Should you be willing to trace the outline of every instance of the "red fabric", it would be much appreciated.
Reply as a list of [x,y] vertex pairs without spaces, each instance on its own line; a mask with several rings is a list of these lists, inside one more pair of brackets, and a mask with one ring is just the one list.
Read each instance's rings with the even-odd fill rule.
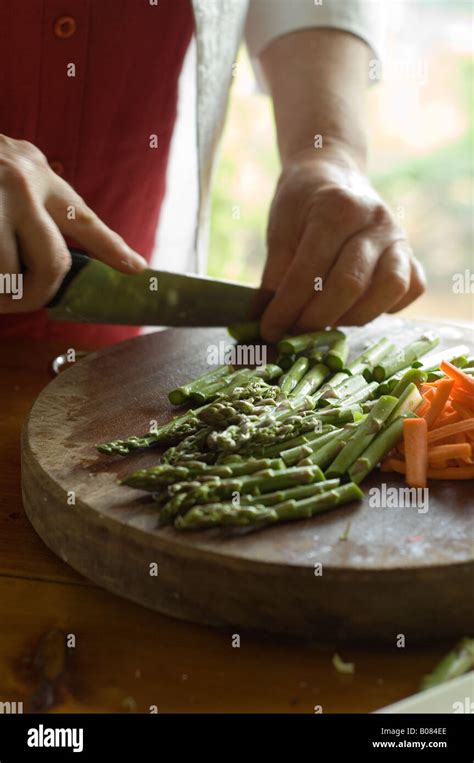
[[[40,148],[54,167],[62,165],[62,175],[104,221],[148,260],[151,256],[165,185],[165,175],[177,103],[177,85],[183,59],[193,31],[193,15],[189,0],[159,0],[156,5],[148,0],[3,0],[0,4],[0,132],[10,137],[29,140]],[[100,346],[135,335],[139,329],[49,321],[45,311],[15,316],[0,316],[0,337],[23,337],[64,339],[68,346],[77,343]],[[76,77],[67,77],[67,65],[75,63]],[[150,136],[157,134],[158,148],[150,148]]]

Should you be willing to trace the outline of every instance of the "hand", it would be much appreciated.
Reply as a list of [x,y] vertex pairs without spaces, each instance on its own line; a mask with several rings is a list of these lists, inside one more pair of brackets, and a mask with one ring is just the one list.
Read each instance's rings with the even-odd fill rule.
[[384,312],[392,313],[402,309],[424,292],[425,280],[421,266],[414,256],[404,234],[387,207],[371,186],[354,161],[338,146],[301,152],[286,163],[278,183],[270,212],[267,235],[268,253],[262,284],[276,293],[263,315],[261,326],[262,336],[268,341],[275,341],[289,331],[303,332],[327,326],[365,324]]
[[40,150],[30,143],[0,135],[0,274],[20,274],[21,268],[18,247],[21,251],[21,260],[25,269],[21,299],[13,299],[11,294],[0,293],[0,314],[32,311],[41,308],[53,297],[70,266],[70,256],[63,235],[71,237],[88,251],[90,255],[125,273],[134,273],[146,267],[146,261],[126,244],[121,237],[106,226],[71,187],[52,170]]

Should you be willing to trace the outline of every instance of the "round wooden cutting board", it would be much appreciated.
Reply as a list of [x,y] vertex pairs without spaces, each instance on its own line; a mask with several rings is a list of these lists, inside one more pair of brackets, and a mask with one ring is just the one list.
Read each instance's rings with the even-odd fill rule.
[[[405,484],[400,477],[376,473],[364,482],[365,499],[311,519],[244,534],[215,529],[183,534],[169,527],[158,529],[153,501],[144,493],[117,485],[117,480],[130,470],[158,462],[157,450],[124,458],[98,455],[95,444],[148,431],[152,419],[161,423],[175,413],[167,399],[168,390],[206,371],[208,347],[229,339],[223,329],[178,329],[146,335],[88,356],[50,383],[37,398],[23,431],[22,476],[25,511],[37,532],[54,552],[88,578],[115,593],[172,616],[208,624],[283,632],[322,640],[361,639],[396,643],[398,633],[412,640],[463,636],[473,631],[473,596],[474,550],[472,526],[473,481],[430,483],[428,511],[410,507],[385,508],[374,505],[368,490],[384,481],[388,488]],[[441,348],[463,343],[472,346],[472,330],[468,327],[383,318],[368,327],[349,330],[353,354],[360,352],[367,341],[384,334],[401,345],[430,328],[441,334]]]

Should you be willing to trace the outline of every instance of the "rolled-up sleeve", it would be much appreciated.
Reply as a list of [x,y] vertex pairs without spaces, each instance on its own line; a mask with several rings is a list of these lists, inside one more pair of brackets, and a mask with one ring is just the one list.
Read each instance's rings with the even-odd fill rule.
[[[373,61],[380,61],[382,57],[382,21],[383,3],[379,0],[315,0],[250,0],[245,31],[246,42],[259,85],[267,91],[265,80],[259,62],[259,56],[272,40],[291,32],[318,27],[337,29],[351,33],[365,41],[369,47]],[[372,81],[379,76],[371,74]],[[373,67],[371,71],[377,71],[379,67]]]

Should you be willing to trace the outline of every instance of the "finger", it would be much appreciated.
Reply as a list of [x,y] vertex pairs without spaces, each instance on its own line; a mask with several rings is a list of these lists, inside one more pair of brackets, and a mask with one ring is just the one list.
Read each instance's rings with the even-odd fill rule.
[[297,319],[315,293],[316,278],[324,280],[330,269],[333,260],[342,243],[340,233],[336,234],[333,230],[315,223],[310,223],[304,233],[295,255],[282,280],[277,287],[275,295],[265,311],[261,321],[262,336],[269,342],[273,342],[277,340],[295,324]]
[[316,327],[334,325],[368,290],[380,253],[380,243],[377,237],[371,237],[370,230],[365,230],[351,238],[343,247],[335,263],[324,282],[322,291],[313,297],[309,304],[298,319],[298,330],[306,331]]
[[56,293],[70,267],[71,258],[63,238],[53,221],[42,207],[33,207],[29,208],[27,221],[23,222],[18,229],[17,234],[21,249],[21,259],[26,269],[23,279],[23,294],[21,299],[13,303],[9,312],[27,312],[39,309],[45,305]]
[[65,182],[58,178],[54,193],[47,199],[46,206],[48,211],[63,235],[72,238],[80,245],[85,248],[90,256],[94,257],[122,272],[127,273],[138,272],[149,266],[146,260],[140,255],[129,247],[127,243],[115,232],[106,225]]
[[14,311],[15,303],[21,301],[23,296],[23,279],[14,231],[9,224],[4,221],[0,226],[0,313],[8,313]]
[[411,272],[410,285],[407,292],[400,301],[390,308],[387,312],[392,313],[397,312],[405,308],[424,293],[426,289],[426,279],[423,268],[420,262],[413,256],[411,259]]
[[382,313],[387,311],[401,300],[409,289],[411,275],[411,271],[409,247],[402,242],[397,242],[386,249],[378,260],[371,284],[367,293],[363,295],[355,305],[338,320],[338,325],[363,325],[373,320]]

